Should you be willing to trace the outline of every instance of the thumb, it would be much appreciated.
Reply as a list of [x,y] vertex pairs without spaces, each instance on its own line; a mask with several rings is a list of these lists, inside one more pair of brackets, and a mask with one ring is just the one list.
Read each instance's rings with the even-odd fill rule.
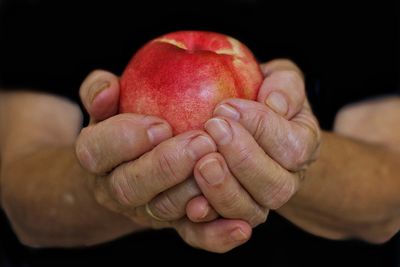
[[95,122],[104,120],[114,115],[118,112],[119,100],[119,82],[118,77],[111,73],[106,71],[100,70],[95,70],[88,75],[82,84],[79,92],[82,103],[89,114],[91,122]]
[[301,71],[295,64],[288,60],[275,60],[261,66],[266,77],[265,78],[260,88],[258,96],[258,101],[265,104],[275,112],[289,120],[299,112],[300,112],[306,101],[304,80]]

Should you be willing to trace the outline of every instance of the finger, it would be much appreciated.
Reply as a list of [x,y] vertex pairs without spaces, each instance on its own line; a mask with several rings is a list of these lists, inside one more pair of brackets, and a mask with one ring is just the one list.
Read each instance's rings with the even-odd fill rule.
[[199,160],[195,167],[194,173],[196,181],[204,195],[211,205],[222,217],[232,219],[239,219],[247,221],[252,227],[254,227],[266,221],[268,209],[259,206],[239,183],[237,179],[231,174],[227,166],[223,157],[217,153],[211,153]]
[[305,90],[304,79],[300,70],[294,64],[289,61],[278,62],[280,61],[275,61],[262,66],[262,68],[266,76],[260,88],[257,99],[260,103],[264,103],[277,113],[286,118],[286,119],[290,119],[301,110],[305,102],[306,97],[305,94]]
[[201,194],[201,193],[193,177],[191,177],[183,182],[163,192],[158,195],[148,203],[148,207],[154,215],[162,220],[167,221],[178,220],[185,216],[186,212],[186,206],[189,201],[195,197]]
[[89,114],[91,118],[91,122],[95,122],[103,120],[117,114],[119,102],[119,82],[118,77],[111,73],[106,71],[101,70],[97,70],[90,73],[87,77],[82,84],[80,88],[80,97],[83,104]]
[[228,99],[217,106],[214,112],[214,116],[223,116],[238,121],[254,138],[263,150],[272,158],[285,168],[291,171],[297,171],[302,169],[315,159],[316,153],[320,140],[320,136],[318,122],[307,105],[290,121],[286,120],[263,104],[253,101],[238,99]]
[[130,206],[144,205],[160,193],[184,181],[192,174],[195,163],[203,156],[216,150],[215,144],[209,136],[205,132],[199,131],[190,131],[171,138],[163,142],[152,150],[136,160],[122,164],[111,173],[109,182],[111,187],[112,192],[116,200],[123,205]]
[[202,195],[200,195],[193,198],[187,203],[186,210],[186,214],[189,220],[193,222],[209,222],[214,220],[219,217],[218,213],[215,210],[210,204],[206,198]]
[[226,118],[217,117],[211,119],[205,123],[205,128],[216,143],[219,151],[221,153],[233,175],[237,178],[241,185],[248,191],[255,201],[266,208],[276,209],[283,205],[297,191],[299,182],[294,174],[290,173],[267,155],[251,135],[240,123]]
[[302,76],[304,75],[303,74],[299,67],[292,61],[289,59],[282,58],[278,59],[275,59],[262,64],[260,64],[261,69],[264,75],[267,76],[274,72],[278,71],[287,70],[292,70],[297,72]]
[[172,131],[170,126],[163,120],[157,117],[134,114],[119,114],[97,124],[84,128],[78,138],[76,145],[76,154],[83,167],[93,173],[99,174],[103,174],[110,171],[123,162],[135,159],[151,149],[158,144],[172,136]]
[[146,205],[142,205],[137,207],[131,208],[133,207],[125,207],[118,204],[119,203],[114,203],[114,205],[116,204],[117,209],[116,212],[118,212],[122,213],[129,218],[133,220],[136,224],[146,226],[146,228],[151,227],[149,228],[156,229],[170,228],[173,227],[174,222],[170,221],[164,221],[159,219],[153,215],[152,215],[147,211],[147,207]]
[[211,252],[222,253],[226,252],[246,242],[250,239],[252,230],[250,226],[246,222],[238,220],[233,220],[219,219],[206,223],[194,223],[186,219],[183,219],[175,224],[175,227],[182,238],[190,245],[194,247],[203,249]]

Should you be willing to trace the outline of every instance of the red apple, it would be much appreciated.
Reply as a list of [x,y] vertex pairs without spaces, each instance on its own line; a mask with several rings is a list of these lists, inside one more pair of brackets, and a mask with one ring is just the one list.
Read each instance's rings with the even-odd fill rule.
[[119,110],[122,114],[128,112],[160,116],[168,121],[171,125],[175,134],[194,129],[202,129],[203,125],[212,115],[214,107],[221,101],[227,98],[242,98],[255,100],[263,78],[260,68],[252,53],[244,44],[233,38],[219,33],[198,31],[180,31],[164,35],[149,42],[140,49],[133,57],[127,66],[121,78],[120,106]]

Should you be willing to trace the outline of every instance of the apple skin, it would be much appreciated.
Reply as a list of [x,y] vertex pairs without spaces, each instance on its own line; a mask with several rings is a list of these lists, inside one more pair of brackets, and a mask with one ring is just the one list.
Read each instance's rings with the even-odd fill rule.
[[120,80],[120,98],[119,113],[135,113],[159,116],[167,120],[172,127],[175,135],[189,130],[202,129],[205,122],[210,118],[216,105],[223,100],[229,98],[241,98],[255,100],[257,96],[263,77],[260,67],[252,53],[244,44],[229,36],[219,33],[200,31],[179,31],[164,35],[145,44],[132,58],[126,67]]

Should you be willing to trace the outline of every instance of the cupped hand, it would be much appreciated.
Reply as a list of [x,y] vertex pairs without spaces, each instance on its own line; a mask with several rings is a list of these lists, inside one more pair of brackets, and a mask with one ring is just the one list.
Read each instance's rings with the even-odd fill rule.
[[270,209],[277,209],[286,203],[297,191],[304,176],[304,172],[309,164],[315,160],[318,154],[320,139],[320,130],[317,121],[312,112],[305,95],[303,76],[297,66],[288,60],[275,60],[261,66],[266,76],[259,92],[257,101],[252,101],[240,99],[228,99],[219,104],[214,111],[214,117],[205,123],[205,130],[213,139],[217,145],[218,152],[208,154],[199,160],[195,167],[195,178],[204,196],[197,197],[188,203],[187,212],[189,219],[194,210],[199,209],[205,204],[210,205],[224,218],[242,219],[250,223],[253,227],[265,221]]
[[95,71],[89,75],[82,85],[80,91],[82,102],[90,116],[90,124],[82,130],[76,143],[76,153],[81,165],[93,175],[91,186],[96,199],[101,205],[115,212],[123,214],[144,227],[160,228],[167,227],[174,227],[185,241],[193,246],[216,252],[223,252],[231,249],[247,241],[251,234],[251,228],[246,222],[239,220],[215,219],[217,215],[210,205],[203,204],[200,209],[193,209],[194,217],[199,217],[198,221],[212,221],[208,222],[193,223],[185,217],[187,203],[192,199],[199,199],[200,190],[191,176],[195,165],[198,160],[208,154],[216,151],[216,145],[210,136],[204,131],[191,131],[173,137],[171,128],[166,121],[158,117],[135,114],[117,114],[119,97],[119,85],[118,78],[110,73],[103,71]]

